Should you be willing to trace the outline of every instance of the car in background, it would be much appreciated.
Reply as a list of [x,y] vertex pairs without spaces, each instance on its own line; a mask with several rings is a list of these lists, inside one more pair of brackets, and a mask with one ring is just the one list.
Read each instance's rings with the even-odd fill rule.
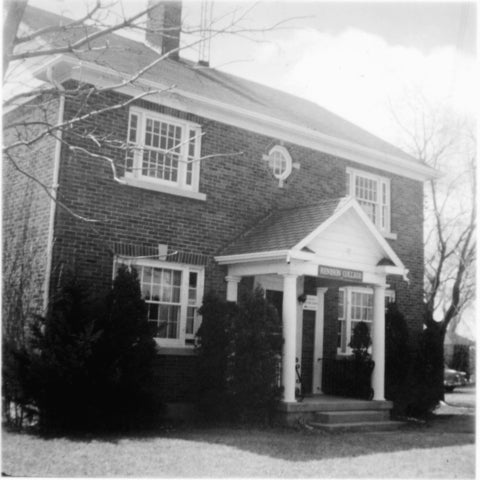
[[459,371],[449,368],[445,365],[444,372],[444,387],[446,392],[453,392],[454,388],[464,386],[468,384],[467,375],[465,372]]

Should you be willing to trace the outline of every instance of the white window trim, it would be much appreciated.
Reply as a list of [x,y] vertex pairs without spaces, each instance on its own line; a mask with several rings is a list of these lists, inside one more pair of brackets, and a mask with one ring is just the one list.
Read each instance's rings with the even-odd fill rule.
[[[341,287],[338,291],[343,291],[344,297],[344,303],[343,305],[344,317],[338,317],[338,321],[345,321],[346,349],[342,351],[341,347],[337,347],[337,355],[342,356],[349,356],[353,354],[352,349],[348,345],[350,342],[352,331],[351,329],[352,323],[350,305],[351,307],[351,299],[352,293],[365,293],[374,294],[374,290],[369,287],[363,287],[357,286],[353,287]],[[389,298],[391,303],[395,301],[395,290],[387,289],[385,292],[385,298]],[[366,322],[372,324],[374,320]],[[338,336],[338,329],[337,334]]]
[[[268,167],[272,172],[275,178],[279,180],[279,187],[283,187],[284,182],[290,175],[292,171],[293,166],[293,162],[290,154],[286,148],[281,145],[274,145],[270,150],[268,154],[263,156],[263,160],[268,161]],[[283,156],[286,162],[286,166],[285,171],[280,174],[275,174],[275,164],[271,164],[272,160],[272,155],[276,152]]]
[[[127,138],[128,143],[137,147],[133,153],[133,172],[125,171],[123,179],[127,185],[161,192],[201,200],[206,200],[206,195],[199,192],[200,163],[201,147],[201,125],[137,107],[131,107],[129,111]],[[181,128],[180,158],[179,160],[177,181],[171,181],[147,176],[142,174],[142,160],[147,118],[153,120],[167,123]],[[195,138],[194,152],[192,166],[192,180],[191,185],[186,184],[187,172],[187,163],[192,160],[189,156],[189,144],[193,131]],[[131,121],[133,114],[138,118],[135,142],[130,139]]]
[[286,168],[284,172],[280,174],[276,174],[273,172],[275,177],[280,180],[285,180],[291,174],[292,168],[292,160],[290,155],[287,149],[280,145],[275,145],[269,152],[269,157],[273,155],[276,151],[285,158],[286,162]]
[[[114,261],[113,270],[113,279],[115,276],[118,264],[124,264],[133,267],[137,265],[156,268],[161,268],[182,271],[182,280],[180,294],[180,313],[179,338],[173,339],[154,337],[158,347],[171,348],[194,348],[194,344],[187,344],[186,339],[193,339],[201,324],[201,317],[197,312],[194,325],[194,334],[187,336],[186,331],[187,309],[190,306],[195,306],[198,310],[201,306],[204,293],[204,267],[201,266],[162,261],[153,259],[142,259],[133,257],[117,256]],[[194,272],[198,273],[197,282],[197,296],[195,305],[189,305],[188,301],[189,273]]]
[[[376,202],[378,213],[375,224],[378,230],[382,233],[385,238],[396,239],[397,235],[391,232],[391,195],[390,180],[389,178],[377,175],[367,172],[349,167],[346,168],[346,173],[348,180],[349,190],[346,194],[356,199],[355,190],[355,178],[359,176],[376,182],[377,186],[377,202]],[[382,189],[385,185],[386,193],[386,202],[387,212],[385,220],[385,226],[381,226],[381,222],[383,217],[382,212],[383,205],[382,200]]]

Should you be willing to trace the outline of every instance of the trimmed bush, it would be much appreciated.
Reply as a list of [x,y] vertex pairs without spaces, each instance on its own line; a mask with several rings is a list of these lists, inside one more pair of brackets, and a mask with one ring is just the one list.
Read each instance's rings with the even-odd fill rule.
[[402,386],[397,389],[394,399],[395,411],[396,415],[420,418],[426,418],[433,412],[443,398],[444,394],[443,379],[443,337],[441,326],[431,322],[428,327],[424,329],[420,337],[418,347],[411,356],[411,360],[406,368],[408,372]]
[[128,428],[147,427],[155,422],[155,416],[161,402],[156,396],[153,384],[153,364],[156,354],[156,345],[154,339],[154,327],[147,321],[147,307],[141,295],[137,272],[133,267],[130,271],[126,266],[120,265],[113,283],[113,288],[105,300],[105,310],[98,323],[102,332],[95,349],[95,378],[97,391],[102,392],[103,402],[102,409],[106,428]]
[[281,322],[276,309],[265,299],[263,290],[258,288],[252,293],[246,293],[241,300],[239,307],[233,320],[230,332],[230,348],[227,373],[227,390],[233,406],[233,414],[239,421],[269,420],[273,408],[280,395],[280,390],[278,386],[278,370],[283,342]]
[[265,299],[262,289],[257,289],[253,292],[245,292],[238,305],[226,302],[213,294],[206,295],[201,310],[203,321],[198,333],[199,347],[199,408],[208,419],[243,421],[268,421],[274,404],[280,395],[278,379],[281,350],[283,341],[280,321],[276,309]]
[[198,370],[197,379],[198,404],[199,412],[207,419],[225,420],[230,414],[230,408],[227,395],[227,366],[230,343],[229,333],[234,312],[236,306],[221,299],[213,292],[208,292],[204,297],[199,313],[202,317],[202,323],[197,333]]
[[88,295],[87,291],[73,281],[62,288],[53,303],[46,318],[37,318],[32,327],[32,338],[26,350],[26,366],[20,380],[22,385],[27,386],[33,405],[37,408],[40,428],[45,431],[84,431],[128,428],[145,426],[152,422],[158,402],[154,398],[151,389],[151,368],[155,353],[153,333],[147,322],[145,304],[141,298],[137,275],[134,270],[128,271],[126,267],[120,267],[111,292],[106,299],[98,300]]
[[433,411],[444,397],[444,388],[443,384],[444,370],[444,357],[443,346],[444,336],[442,330],[442,326],[438,324],[430,324],[422,333],[418,352],[414,364],[414,368],[413,377],[415,381],[415,396],[414,401],[409,404],[407,413],[416,416],[424,416]]
[[411,354],[409,350],[409,337],[407,324],[405,318],[398,308],[397,303],[389,303],[385,319],[386,323],[386,334],[385,383],[385,394],[387,399],[394,401],[398,399],[402,391],[405,387],[405,382],[410,368],[411,358]]
[[365,322],[361,321],[355,325],[349,347],[351,347],[356,360],[360,361],[369,359],[370,355],[369,356],[368,349],[372,343],[370,332],[368,327]]

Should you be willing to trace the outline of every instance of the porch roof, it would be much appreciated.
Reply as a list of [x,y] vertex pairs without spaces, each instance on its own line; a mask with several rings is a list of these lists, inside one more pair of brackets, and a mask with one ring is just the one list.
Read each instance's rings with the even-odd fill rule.
[[408,272],[401,260],[359,204],[353,197],[348,196],[343,198],[330,199],[310,205],[273,211],[240,236],[214,258],[221,264],[228,265],[256,262],[269,262],[270,270],[274,268],[272,262],[279,261],[289,264],[292,259],[309,264],[306,268],[317,265],[360,270],[386,274],[403,275],[405,279]]
[[249,230],[245,232],[221,252],[221,256],[283,250],[290,250],[302,240],[332,216],[340,205],[346,201],[346,197],[325,200],[311,205],[272,211]]

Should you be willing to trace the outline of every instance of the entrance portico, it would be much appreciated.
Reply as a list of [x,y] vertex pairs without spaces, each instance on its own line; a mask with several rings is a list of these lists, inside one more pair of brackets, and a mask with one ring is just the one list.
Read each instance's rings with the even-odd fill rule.
[[303,277],[315,277],[322,280],[316,290],[316,301],[312,373],[313,393],[321,393],[322,377],[322,365],[317,360],[323,357],[324,339],[324,297],[329,285],[352,284],[367,286],[373,290],[372,355],[375,365],[372,376],[372,387],[374,391],[374,400],[384,400],[385,348],[385,312],[384,301],[388,275],[400,275],[406,277],[407,271],[396,254],[355,200],[351,196],[304,207],[278,211],[268,216],[230,246],[215,260],[228,267],[227,284],[227,300],[236,302],[238,285],[242,277],[255,277],[255,282],[268,289],[269,285],[275,284],[275,289],[283,292],[282,317],[284,342],[282,360],[282,383],[284,390],[283,402],[295,403],[296,373],[296,359],[300,357],[299,344],[302,306],[298,300],[303,294]]

